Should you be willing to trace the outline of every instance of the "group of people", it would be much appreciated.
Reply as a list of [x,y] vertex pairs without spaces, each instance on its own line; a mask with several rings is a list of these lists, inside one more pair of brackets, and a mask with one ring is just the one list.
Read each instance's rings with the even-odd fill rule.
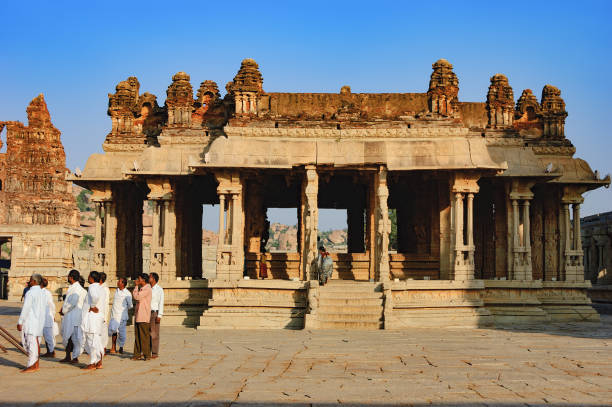
[[[68,273],[68,287],[60,313],[62,317],[61,332],[66,355],[60,362],[74,364],[79,363],[78,357],[85,351],[89,356],[89,363],[82,369],[93,370],[102,369],[102,360],[106,354],[122,353],[126,341],[129,310],[134,308],[135,339],[133,360],[158,358],[159,353],[159,342],[160,324],[163,314],[164,296],[157,273],[140,274],[135,281],[135,287],[131,293],[127,288],[127,279],[119,278],[112,303],[110,308],[110,290],[106,283],[106,274],[93,271],[88,276],[88,286],[86,290],[84,280],[76,269]],[[17,327],[21,334],[23,346],[29,355],[26,367],[22,372],[33,372],[39,370],[39,357],[55,357],[55,338],[60,332],[59,326],[55,321],[56,311],[52,293],[47,289],[48,281],[39,274],[33,274],[30,278],[23,296],[23,305]],[[47,349],[46,354],[40,355],[40,338],[44,338]],[[106,349],[110,338],[112,347]]]

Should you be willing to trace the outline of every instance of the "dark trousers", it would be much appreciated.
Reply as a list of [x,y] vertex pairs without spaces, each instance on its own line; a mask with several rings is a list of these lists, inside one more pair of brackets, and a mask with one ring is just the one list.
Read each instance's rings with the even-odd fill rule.
[[135,325],[135,335],[134,356],[138,356],[142,355],[146,358],[150,358],[151,354],[150,323],[146,322],[136,322]]
[[160,323],[156,322],[156,319],[158,315],[158,311],[151,311],[150,327],[151,349],[154,355],[159,355],[159,341],[160,327]]

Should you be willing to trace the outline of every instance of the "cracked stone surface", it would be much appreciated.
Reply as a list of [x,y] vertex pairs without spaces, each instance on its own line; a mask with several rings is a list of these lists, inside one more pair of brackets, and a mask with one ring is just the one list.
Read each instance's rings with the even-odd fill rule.
[[[149,362],[128,360],[132,353],[104,358],[104,369],[88,372],[58,363],[62,347],[54,360],[42,360],[40,372],[26,375],[18,373],[27,359],[0,338],[0,344],[8,348],[8,353],[0,353],[0,405],[65,405],[69,403],[84,405],[263,405],[327,405],[339,403],[353,405],[407,405],[482,406],[489,405],[524,406],[539,405],[574,406],[578,405],[609,406],[612,399],[612,315],[602,315],[602,324],[572,324],[506,329],[454,329],[424,328],[399,331],[342,331],[338,330],[302,331],[277,330],[273,331],[222,330],[198,331],[187,328],[162,328],[160,358]],[[18,304],[0,301],[0,324],[16,335]],[[128,327],[128,351],[132,350],[133,327]]]

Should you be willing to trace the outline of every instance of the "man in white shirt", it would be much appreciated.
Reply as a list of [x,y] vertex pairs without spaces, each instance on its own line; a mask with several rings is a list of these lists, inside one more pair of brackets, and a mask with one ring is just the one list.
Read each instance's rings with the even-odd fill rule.
[[42,276],[38,274],[33,274],[29,280],[30,288],[25,296],[23,305],[18,322],[17,328],[21,333],[23,347],[28,351],[28,359],[26,367],[22,372],[27,373],[39,370],[39,337],[43,335],[43,330],[46,314],[46,296],[41,289]]
[[45,278],[42,279],[41,287],[46,299],[46,313],[45,322],[43,330],[43,335],[47,349],[47,352],[40,357],[55,357],[55,350],[54,352],[55,344],[54,319],[55,315],[55,304],[53,300],[52,294],[47,288],[48,284],[48,280]]
[[83,346],[83,336],[81,326],[83,310],[82,310],[87,292],[79,282],[81,278],[79,271],[72,269],[68,275],[68,282],[70,285],[65,296],[64,302],[60,313],[63,317],[62,324],[62,330],[63,344],[66,350],[66,357],[59,362],[77,364],[78,362],[78,356],[81,354]]
[[149,283],[152,288],[151,313],[150,327],[151,339],[151,349],[152,353],[151,358],[154,359],[159,356],[159,337],[161,317],[163,316],[164,296],[163,288],[158,284],[159,278],[159,274],[152,272],[149,277]]
[[126,340],[126,327],[129,317],[128,313],[129,309],[133,308],[132,297],[130,291],[126,288],[127,280],[123,277],[118,280],[114,296],[109,325],[108,335],[112,337],[112,342],[111,349],[109,353],[113,354],[117,353],[117,340],[119,344],[119,353],[122,354],[124,345]]
[[101,332],[103,325],[103,303],[104,293],[100,283],[100,274],[95,271],[91,271],[88,278],[89,285],[83,313],[82,327],[85,338],[85,347],[90,356],[90,363],[82,369],[89,370],[93,370],[102,368],[102,358],[104,350],[101,338]]
[[102,303],[104,308],[102,311],[102,315],[104,319],[102,328],[101,333],[101,342],[104,350],[104,354],[106,354],[106,347],[108,343],[108,328],[110,316],[110,308],[109,304],[110,298],[110,290],[106,282],[107,274],[101,271],[100,276],[100,283],[103,290],[104,296]]

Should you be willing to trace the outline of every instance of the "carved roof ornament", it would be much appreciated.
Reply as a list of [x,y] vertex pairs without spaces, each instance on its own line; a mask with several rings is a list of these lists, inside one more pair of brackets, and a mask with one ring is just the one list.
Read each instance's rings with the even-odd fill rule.
[[51,127],[55,129],[52,124],[50,114],[46,103],[43,94],[39,94],[38,96],[33,99],[29,105],[26,110],[28,119],[28,127]]
[[[530,111],[536,114],[540,112],[540,105],[536,97],[533,93],[531,89],[525,89],[518,100],[516,106],[516,110],[520,113],[521,117]],[[536,117],[534,116],[529,120],[532,120]],[[527,109],[531,107],[531,110]]]
[[117,85],[115,94],[108,94],[109,99],[107,112],[109,116],[113,117],[130,112],[134,112],[137,107],[139,89],[140,85],[136,77],[129,77],[127,80],[119,82]]
[[263,78],[259,70],[258,64],[252,58],[247,58],[242,61],[241,66],[233,81],[231,88],[232,92],[248,92],[263,93]]
[[172,78],[172,84],[168,87],[166,103],[168,116],[168,126],[180,127],[189,126],[191,123],[191,117],[194,103],[193,96],[193,90],[190,81],[190,76],[182,71],[175,74]]
[[544,129],[543,132],[544,137],[560,139],[564,139],[564,128],[565,120],[568,114],[565,109],[565,105],[564,101],[561,97],[561,91],[557,88],[551,85],[545,85],[542,91],[541,108],[541,115]]
[[432,65],[433,71],[430,78],[428,94],[428,102],[430,112],[440,114],[444,116],[452,116],[456,110],[456,105],[458,101],[457,97],[459,88],[459,82],[457,77],[453,70],[453,65],[445,59],[440,59]]
[[191,106],[193,103],[193,90],[190,81],[190,76],[182,71],[175,74],[172,78],[172,84],[168,87],[166,103],[168,107],[182,106],[180,107]]
[[491,83],[488,90],[486,107],[488,114],[488,127],[493,128],[506,128],[512,126],[514,113],[514,98],[513,91],[509,84],[507,77],[502,74],[496,74],[490,78]]
[[[209,80],[207,80],[201,83],[196,95],[197,103],[201,105],[209,103],[213,101],[220,99],[220,93],[216,82]],[[205,101],[207,98],[209,102],[205,103]]]

